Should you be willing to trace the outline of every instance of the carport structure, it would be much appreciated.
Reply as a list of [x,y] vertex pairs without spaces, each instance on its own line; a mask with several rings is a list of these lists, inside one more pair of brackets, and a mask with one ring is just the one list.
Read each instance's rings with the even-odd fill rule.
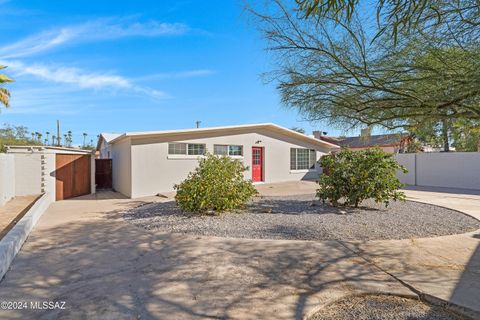
[[52,201],[62,200],[88,194],[95,192],[95,162],[94,155],[91,151],[72,148],[57,147],[51,146],[8,146],[7,153],[13,155],[15,164],[14,168],[15,172],[15,196],[35,194],[49,193]]

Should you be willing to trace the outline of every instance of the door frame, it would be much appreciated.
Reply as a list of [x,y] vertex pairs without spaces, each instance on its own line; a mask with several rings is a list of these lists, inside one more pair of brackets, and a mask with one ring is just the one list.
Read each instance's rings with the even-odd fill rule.
[[[265,173],[265,156],[264,147],[258,146],[252,146],[251,160],[252,170],[252,182],[264,182],[266,180],[264,179]],[[254,179],[253,172],[253,150],[256,149],[260,149],[261,155],[261,162],[260,167],[261,165],[261,174],[260,179],[259,181],[255,181]]]

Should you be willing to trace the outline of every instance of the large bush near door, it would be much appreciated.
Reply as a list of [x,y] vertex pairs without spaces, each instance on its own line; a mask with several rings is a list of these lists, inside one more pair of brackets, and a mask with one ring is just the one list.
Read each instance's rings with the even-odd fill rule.
[[236,209],[241,207],[258,193],[250,181],[245,180],[243,173],[248,169],[238,160],[223,156],[207,155],[205,158],[200,160],[198,167],[194,171],[190,173],[186,180],[175,186],[177,193],[175,197],[178,206],[185,211],[201,213],[206,212],[211,212],[218,213],[223,211]]
[[358,151],[352,151],[347,149],[343,149],[338,153],[322,157],[320,161],[324,171],[320,178],[319,183],[320,187],[317,191],[317,195],[323,202],[327,201],[336,207],[342,200],[344,205],[357,207],[363,200],[372,199],[387,206],[391,200],[404,200],[406,195],[398,190],[402,185],[396,176],[397,169],[406,172],[405,168],[397,163],[392,154],[388,154],[377,147]]

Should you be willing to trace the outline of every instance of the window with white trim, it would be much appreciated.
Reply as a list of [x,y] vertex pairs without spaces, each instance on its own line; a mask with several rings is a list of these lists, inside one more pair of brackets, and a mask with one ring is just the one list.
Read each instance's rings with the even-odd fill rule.
[[168,154],[173,155],[186,155],[187,151],[187,144],[185,143],[169,143],[168,146]]
[[290,170],[306,170],[315,168],[316,158],[316,154],[315,150],[311,149],[297,148],[290,148]]
[[206,150],[206,145],[204,144],[188,144],[188,155],[204,155]]
[[228,153],[228,145],[214,145],[214,154],[217,155],[227,155]]
[[214,145],[214,154],[216,155],[220,155],[239,156],[243,156],[243,146],[239,145]]
[[201,144],[179,143],[169,143],[168,146],[168,154],[171,155],[204,155],[206,151],[206,146],[205,144]]

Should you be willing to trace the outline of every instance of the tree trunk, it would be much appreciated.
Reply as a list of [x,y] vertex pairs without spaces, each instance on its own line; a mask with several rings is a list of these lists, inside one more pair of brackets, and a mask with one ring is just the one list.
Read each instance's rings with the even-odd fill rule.
[[448,121],[447,119],[443,119],[442,122],[442,131],[443,147],[445,152],[449,152],[450,151],[449,144],[449,132]]

